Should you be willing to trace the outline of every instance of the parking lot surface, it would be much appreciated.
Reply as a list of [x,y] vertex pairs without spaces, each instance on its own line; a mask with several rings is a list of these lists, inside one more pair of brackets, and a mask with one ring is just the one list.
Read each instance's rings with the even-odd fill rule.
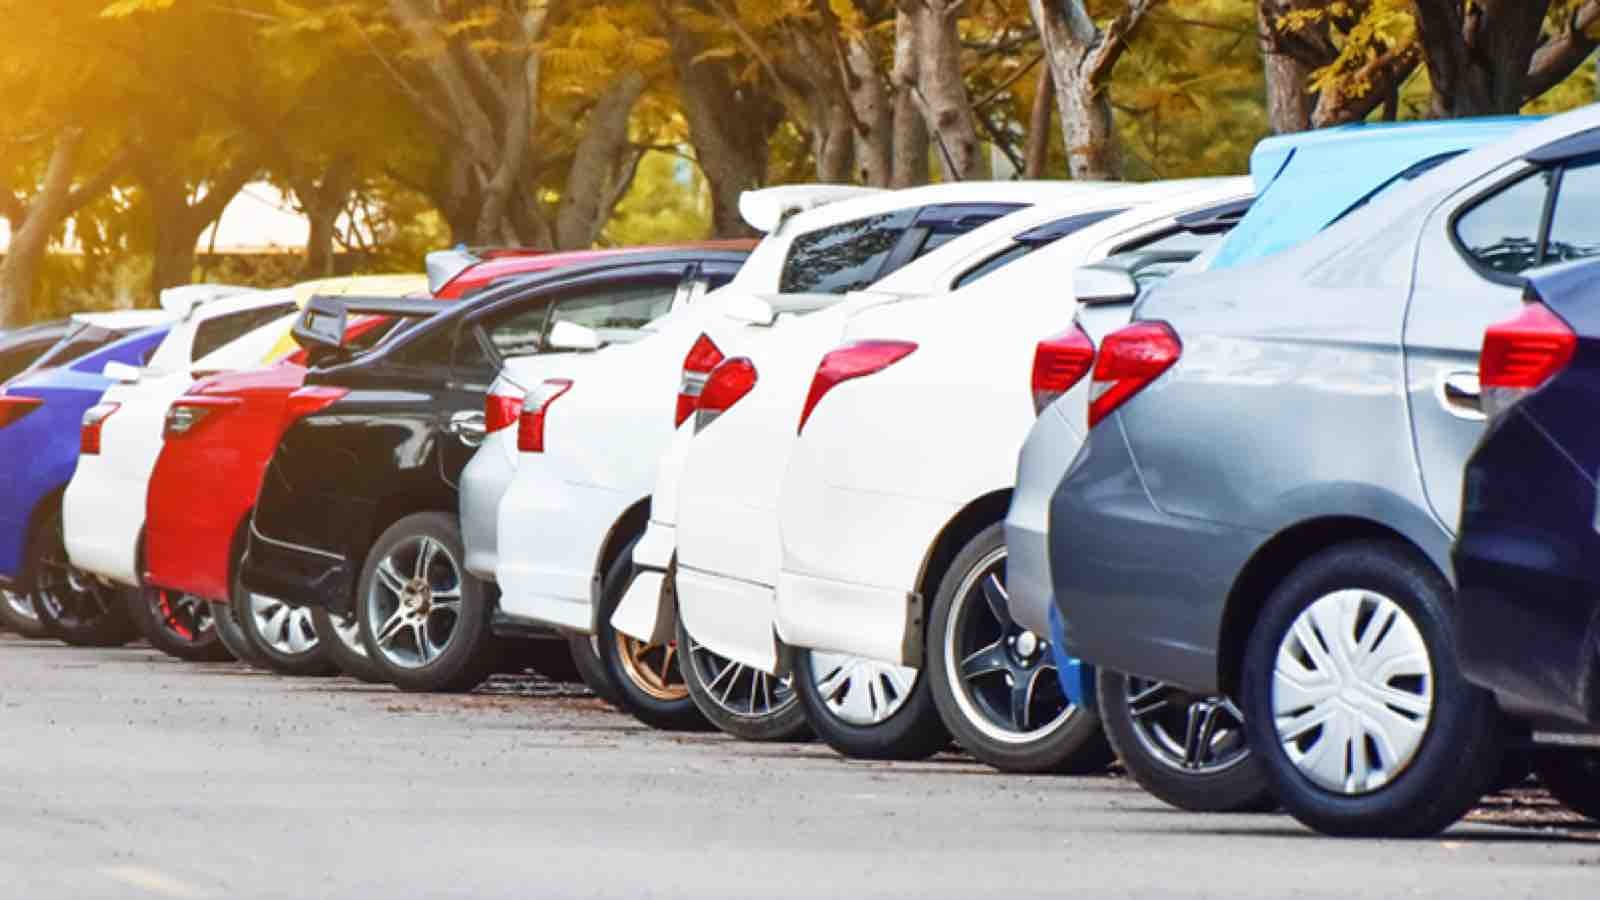
[[181,664],[149,649],[88,650],[0,637],[0,895],[15,897],[1007,897],[1594,897],[1600,868],[1600,836],[1532,792],[1491,799],[1470,822],[1428,842],[1342,841],[1317,837],[1282,815],[1197,816],[1170,810],[1121,777],[1057,778],[1004,776],[953,754],[920,764],[846,763],[820,744],[744,745],[713,733],[677,735],[652,731],[575,689],[527,678],[498,680],[470,697],[415,696],[341,679],[286,679],[237,666]]

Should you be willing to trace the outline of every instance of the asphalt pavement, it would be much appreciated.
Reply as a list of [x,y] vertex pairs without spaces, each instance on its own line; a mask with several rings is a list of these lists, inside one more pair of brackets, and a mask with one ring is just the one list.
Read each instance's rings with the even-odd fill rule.
[[918,764],[844,762],[821,744],[744,745],[716,734],[667,734],[647,729],[576,688],[527,678],[501,679],[467,698],[409,695],[344,679],[287,679],[231,664],[187,665],[146,648],[78,649],[0,635],[0,898],[842,897],[995,898],[1059,897],[1594,897],[1600,894],[1600,835],[1532,790],[1493,798],[1467,823],[1425,842],[1334,840],[1315,836],[1281,814],[1202,816],[1169,810],[1122,777],[1062,778],[1005,776],[954,754]]

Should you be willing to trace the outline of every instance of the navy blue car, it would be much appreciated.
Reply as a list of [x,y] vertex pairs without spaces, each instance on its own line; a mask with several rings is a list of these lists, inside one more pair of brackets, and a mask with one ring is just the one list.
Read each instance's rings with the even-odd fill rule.
[[[1465,677],[1494,692],[1502,709],[1532,723],[1535,732],[1600,734],[1600,435],[1595,412],[1600,393],[1600,263],[1586,262],[1549,271],[1530,280],[1524,308],[1516,318],[1491,327],[1485,335],[1480,372],[1488,428],[1466,466],[1461,524],[1452,557],[1458,582],[1457,617],[1458,652]],[[1533,766],[1556,798],[1593,819],[1600,816],[1600,742],[1591,742],[1588,749],[1550,749],[1551,744],[1579,745],[1583,741],[1542,740]]]

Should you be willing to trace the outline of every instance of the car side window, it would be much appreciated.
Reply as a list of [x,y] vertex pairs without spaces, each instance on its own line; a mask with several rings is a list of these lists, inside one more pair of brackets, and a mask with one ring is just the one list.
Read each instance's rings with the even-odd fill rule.
[[959,289],[979,280],[992,273],[1029,254],[1038,247],[1028,244],[1016,244],[995,254],[959,276],[953,284],[952,289]]
[[875,282],[885,261],[898,244],[914,217],[916,210],[903,210],[859,219],[800,235],[793,241],[780,278],[780,291],[784,293],[824,293],[839,294],[868,287]]
[[541,352],[544,348],[544,335],[549,312],[549,305],[543,301],[531,307],[525,307],[490,318],[482,324],[482,329],[490,344],[501,358],[531,355]]
[[1560,179],[1541,265],[1546,265],[1600,255],[1600,221],[1593,215],[1600,200],[1600,161],[1584,165],[1567,167]]
[[1522,178],[1469,208],[1455,220],[1455,233],[1461,249],[1483,267],[1497,273],[1516,275],[1539,264],[1541,231],[1547,199],[1554,173],[1548,170],[1541,170]]
[[199,360],[226,345],[261,327],[296,311],[297,307],[291,303],[284,303],[216,316],[202,321],[196,327],[191,356],[191,360]]
[[557,322],[569,322],[592,329],[607,343],[636,340],[646,327],[670,311],[679,286],[679,279],[647,283],[634,283],[611,285],[558,300],[553,307],[543,334],[546,338]]

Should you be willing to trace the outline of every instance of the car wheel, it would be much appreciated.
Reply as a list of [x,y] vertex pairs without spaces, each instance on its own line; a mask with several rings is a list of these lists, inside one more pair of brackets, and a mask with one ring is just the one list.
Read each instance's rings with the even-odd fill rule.
[[146,639],[152,646],[178,659],[194,662],[226,662],[235,659],[222,641],[216,626],[211,604],[203,598],[159,588],[145,588],[128,596],[130,616]]
[[933,699],[943,722],[959,745],[981,761],[1003,771],[1022,773],[1062,772],[1085,773],[1105,769],[1112,757],[1096,714],[1073,705],[1064,694],[1048,642],[1012,621],[1006,589],[1006,550],[1002,525],[994,524],[969,541],[942,578],[929,621],[927,672]]
[[817,651],[799,651],[795,657],[795,689],[806,712],[807,720],[818,737],[844,756],[861,759],[914,760],[926,758],[948,747],[951,738],[932,700],[927,680],[919,670],[858,657]]
[[22,637],[32,639],[42,639],[48,636],[34,609],[30,597],[24,593],[18,593],[6,590],[0,590],[0,628],[8,629]]
[[1277,804],[1259,762],[1250,752],[1239,708],[1229,699],[1194,694],[1163,683],[1102,669],[1096,671],[1096,693],[1100,714],[1113,748],[1132,778],[1149,793],[1173,807],[1196,812],[1233,812],[1270,810]]
[[462,562],[465,556],[458,519],[444,513],[423,513],[404,518],[385,531],[368,555],[358,584],[357,607],[361,636],[368,654],[392,683],[407,691],[464,692],[476,688],[498,669],[503,648],[490,627],[492,607],[484,584],[468,574]]
[[1580,750],[1541,750],[1533,757],[1533,766],[1541,781],[1554,798],[1573,811],[1592,820],[1600,821],[1600,753]]
[[1332,547],[1300,565],[1271,593],[1249,637],[1242,675],[1242,695],[1248,739],[1285,809],[1316,831],[1338,835],[1409,837],[1436,834],[1462,817],[1493,784],[1501,769],[1503,738],[1498,713],[1490,694],[1468,683],[1459,672],[1448,607],[1450,587],[1432,566],[1399,544],[1375,541]]
[[702,714],[722,732],[742,740],[768,742],[805,740],[811,736],[804,711],[794,690],[792,676],[782,678],[723,657],[696,642],[679,617],[677,625],[677,641],[681,652],[680,663],[691,698]]
[[62,514],[56,509],[50,512],[32,542],[30,557],[33,561],[29,594],[34,610],[47,634],[70,645],[94,647],[122,646],[138,635],[128,610],[128,589],[113,588],[80,572],[69,564],[64,542]]
[[224,602],[220,603],[212,602],[211,611],[218,637],[236,660],[264,670],[270,668],[265,657],[256,650],[246,637],[236,618],[231,604]]
[[329,657],[326,647],[314,625],[309,608],[291,606],[277,599],[247,591],[236,575],[231,610],[232,616],[249,646],[267,668],[282,675],[301,677],[324,677],[338,674],[339,670]]
[[383,670],[373,663],[360,636],[358,619],[354,612],[341,614],[332,612],[324,608],[313,608],[309,610],[315,632],[320,636],[330,636],[335,639],[326,641],[325,649],[329,658],[344,673],[365,683],[388,684]]
[[621,708],[652,727],[667,730],[704,730],[709,724],[691,698],[680,667],[679,645],[675,639],[662,644],[651,644],[617,631],[611,624],[611,619],[634,573],[633,550],[638,538],[625,545],[603,580],[596,638],[609,679],[618,690]]
[[599,699],[620,710],[624,709],[621,692],[612,680],[600,650],[598,636],[574,634],[568,638],[569,651],[579,678]]

